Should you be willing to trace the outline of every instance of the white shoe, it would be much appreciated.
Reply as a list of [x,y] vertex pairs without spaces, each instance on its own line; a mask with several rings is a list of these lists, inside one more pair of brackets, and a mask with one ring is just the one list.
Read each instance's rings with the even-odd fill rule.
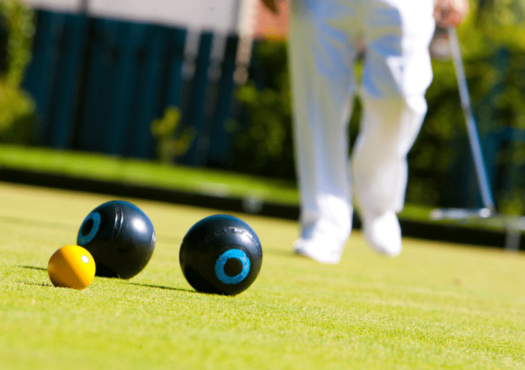
[[340,261],[343,248],[336,245],[337,244],[329,245],[331,240],[326,240],[320,241],[320,239],[314,240],[299,238],[294,242],[293,247],[295,253],[303,256],[308,257],[318,262],[325,264],[338,264]]
[[380,215],[365,214],[363,218],[363,230],[364,236],[368,244],[378,253],[393,257],[400,254],[402,248],[401,231],[398,219],[394,211],[388,211]]

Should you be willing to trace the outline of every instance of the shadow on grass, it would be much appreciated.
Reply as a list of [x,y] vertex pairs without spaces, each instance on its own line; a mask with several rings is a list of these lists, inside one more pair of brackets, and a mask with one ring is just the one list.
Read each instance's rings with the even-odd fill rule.
[[39,267],[25,265],[21,265],[17,267],[28,269],[32,269],[36,270],[47,271],[47,268]]
[[54,285],[47,283],[36,283],[24,281],[18,281],[23,284],[36,286],[45,287],[54,287]]
[[123,284],[126,284],[140,286],[145,287],[161,289],[168,290],[180,291],[192,293],[200,293],[196,291],[188,289],[171,287],[158,285],[146,284],[130,282],[128,282]]

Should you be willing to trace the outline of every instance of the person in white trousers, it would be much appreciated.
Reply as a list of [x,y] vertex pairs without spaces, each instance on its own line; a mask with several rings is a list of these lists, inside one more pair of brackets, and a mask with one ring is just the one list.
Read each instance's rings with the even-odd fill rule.
[[[435,20],[442,26],[452,26],[461,23],[467,12],[467,0],[401,0],[291,0],[289,58],[290,56],[296,159],[301,201],[301,236],[294,244],[295,252],[323,263],[338,263],[350,233],[353,208],[351,183],[362,218],[365,239],[374,250],[384,255],[395,256],[401,252],[401,232],[396,213],[402,211],[407,181],[407,166],[406,157],[420,130],[427,108],[424,95],[433,78],[428,47],[434,32]],[[360,94],[363,105],[363,115],[351,162],[348,158],[347,126],[351,112],[351,102],[357,88],[354,76],[354,62],[357,56],[360,37],[365,41],[366,47]],[[266,6],[275,13],[278,9],[276,0],[263,0]]]

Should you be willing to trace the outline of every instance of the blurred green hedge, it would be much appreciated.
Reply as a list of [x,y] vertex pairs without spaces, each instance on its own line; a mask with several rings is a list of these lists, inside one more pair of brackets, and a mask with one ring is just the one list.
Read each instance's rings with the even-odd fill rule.
[[31,59],[31,44],[34,31],[33,12],[19,0],[1,0],[0,5],[0,142],[29,144],[33,139],[33,126],[35,122],[35,105],[30,96],[21,89],[21,83],[23,79],[25,68]]
[[[481,136],[485,137],[501,126],[525,128],[525,44],[522,0],[508,0],[497,3],[483,2],[481,8],[473,4],[469,18],[458,30],[470,89]],[[466,135],[463,113],[460,104],[453,64],[450,60],[439,61],[435,60],[433,64],[434,80],[427,93],[429,109],[421,132],[409,156],[409,182],[407,193],[407,202],[438,206],[466,206],[465,202],[475,203],[477,196],[477,184],[465,184],[465,174],[471,162]],[[253,75],[250,81],[239,89],[237,95],[247,111],[250,123],[238,129],[233,169],[273,177],[294,179],[294,172],[290,93],[287,68],[286,42],[262,41],[257,45],[255,59],[259,73]],[[496,193],[501,211],[516,213],[523,212],[525,179],[513,185],[514,191],[504,190]],[[352,144],[358,131],[361,107],[357,98],[349,130],[350,140]],[[456,191],[458,187],[468,188],[469,195]],[[504,168],[506,159],[498,157],[498,165]],[[510,194],[522,191],[521,200],[516,201],[516,196]],[[525,164],[525,147],[521,155]],[[502,50],[506,57],[501,61]]]

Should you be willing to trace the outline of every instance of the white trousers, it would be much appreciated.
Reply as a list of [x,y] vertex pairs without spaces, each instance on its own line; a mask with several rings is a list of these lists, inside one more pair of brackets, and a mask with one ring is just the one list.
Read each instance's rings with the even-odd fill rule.
[[[301,237],[306,239],[326,235],[336,239],[343,247],[350,234],[352,213],[351,182],[360,212],[380,214],[388,210],[402,211],[407,180],[407,166],[406,157],[419,132],[427,107],[424,95],[432,79],[432,73],[428,47],[434,31],[433,0],[291,0],[290,39],[290,58],[297,168],[301,198]],[[357,44],[360,37],[366,41],[366,52],[360,92],[364,111],[359,135],[354,149],[350,176],[347,127],[351,110],[351,101],[357,88],[354,76],[354,63],[357,52]]]

